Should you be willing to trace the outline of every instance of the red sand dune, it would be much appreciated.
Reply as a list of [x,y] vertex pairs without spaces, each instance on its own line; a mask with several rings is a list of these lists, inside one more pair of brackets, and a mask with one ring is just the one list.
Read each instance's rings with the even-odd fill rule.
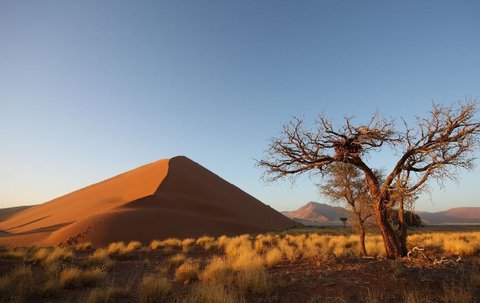
[[170,159],[161,160],[138,168],[39,205],[26,209],[0,222],[0,230],[3,234],[0,238],[0,244],[15,245],[28,245],[32,244],[51,245],[89,241],[96,245],[103,245],[116,241],[138,240],[146,243],[154,239],[162,239],[170,237],[197,237],[205,235],[215,236],[262,232],[288,228],[299,225],[268,206],[186,157],[181,156]]

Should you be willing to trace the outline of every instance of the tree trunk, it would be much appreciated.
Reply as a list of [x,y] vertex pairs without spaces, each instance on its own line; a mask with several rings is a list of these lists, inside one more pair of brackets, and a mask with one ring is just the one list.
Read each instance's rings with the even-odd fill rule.
[[360,221],[359,223],[360,239],[361,251],[364,257],[368,255],[366,250],[365,243],[365,233],[364,222]]
[[377,207],[375,207],[374,212],[378,227],[379,227],[383,237],[386,254],[387,259],[397,259],[407,255],[402,252],[400,241],[395,231],[390,224],[387,209],[380,205]]
[[404,201],[403,197],[400,197],[399,202],[398,211],[399,237],[400,246],[402,254],[402,256],[406,256],[408,252],[407,243],[407,224],[405,219],[404,206]]

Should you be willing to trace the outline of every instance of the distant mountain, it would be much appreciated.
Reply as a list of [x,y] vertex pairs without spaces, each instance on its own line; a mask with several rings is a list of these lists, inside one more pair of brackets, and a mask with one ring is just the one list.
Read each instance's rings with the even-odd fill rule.
[[427,225],[456,224],[480,224],[480,207],[460,207],[458,208],[453,208],[445,211],[437,212],[429,212],[419,211],[415,212],[422,218],[422,223]]
[[327,204],[315,202],[312,201],[303,206],[296,210],[292,211],[283,211],[282,214],[296,221],[306,225],[339,225],[343,224],[339,218],[342,217],[348,217],[349,211],[341,207],[334,207]]
[[[317,226],[340,225],[343,223],[338,219],[341,217],[348,217],[351,213],[343,207],[333,207],[327,204],[315,202],[309,202],[295,211],[283,211],[282,214],[296,221],[306,225]],[[480,207],[460,207],[458,208],[453,208],[445,211],[437,212],[415,211],[421,218],[424,225],[437,225],[460,224],[480,224]]]

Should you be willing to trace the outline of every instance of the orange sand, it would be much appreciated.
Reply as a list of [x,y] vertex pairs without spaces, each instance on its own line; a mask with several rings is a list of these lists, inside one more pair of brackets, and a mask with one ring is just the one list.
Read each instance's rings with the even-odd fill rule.
[[154,239],[162,239],[170,237],[198,237],[204,235],[214,236],[261,232],[292,227],[299,225],[186,157],[182,157],[160,160],[44,203],[16,213],[0,223],[0,244],[23,246],[32,244],[47,245],[72,244],[79,242],[89,241],[96,245],[105,245],[111,242],[137,240],[147,243]]

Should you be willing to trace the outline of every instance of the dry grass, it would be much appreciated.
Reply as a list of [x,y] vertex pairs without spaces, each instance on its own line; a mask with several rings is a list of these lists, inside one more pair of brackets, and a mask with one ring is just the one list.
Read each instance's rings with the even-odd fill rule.
[[7,302],[23,302],[35,292],[35,282],[33,277],[33,273],[30,267],[22,266],[15,269],[9,273],[5,275],[0,277],[0,300]]
[[268,267],[272,267],[278,264],[282,261],[283,257],[283,254],[281,250],[277,248],[272,248],[265,253],[264,258],[264,264]]
[[219,257],[218,256],[212,258],[205,267],[199,276],[200,280],[207,282],[213,282],[218,283],[224,285],[229,285],[233,283],[234,279],[234,272],[230,265],[225,258]]
[[204,236],[199,238],[198,238],[195,243],[195,244],[200,246],[204,248],[205,251],[207,251],[215,247],[216,245],[216,243],[215,238],[206,236]]
[[89,250],[93,248],[93,246],[91,242],[81,242],[83,243],[79,243],[74,246],[74,249],[77,250]]
[[142,243],[139,241],[132,241],[130,242],[129,242],[126,248],[127,250],[131,251],[140,250],[142,247]]
[[115,259],[126,259],[130,258],[133,248],[126,246],[124,242],[113,242],[115,243],[111,243],[107,248],[107,251],[109,256]]
[[245,302],[245,298],[239,292],[221,285],[213,283],[198,283],[191,291],[187,297],[183,302],[186,303],[241,303]]
[[80,269],[76,268],[68,268],[63,270],[60,274],[59,279],[60,286],[65,289],[78,287],[81,286],[81,280],[82,272]]
[[28,258],[29,252],[29,251],[23,248],[9,248],[1,254],[2,257],[8,259],[21,260],[25,260]]
[[178,282],[188,283],[194,279],[196,279],[199,273],[200,264],[198,260],[190,259],[188,259],[176,269],[174,273],[174,280]]
[[170,281],[164,275],[154,274],[149,274],[144,276],[139,286],[139,298],[141,303],[149,303],[160,302],[166,300],[168,295],[171,290],[172,286]]
[[114,261],[110,259],[108,250],[103,248],[99,248],[101,249],[98,249],[90,256],[84,262],[83,260],[83,265],[89,267],[100,267],[108,270],[112,268],[114,264]]
[[184,254],[176,254],[168,259],[167,263],[171,265],[178,265],[186,261],[187,260],[187,256]]
[[116,287],[107,287],[109,288],[99,289],[94,289],[89,292],[83,301],[85,303],[113,303],[118,302],[118,300],[123,298],[128,297],[128,293],[124,290],[120,288]]
[[83,286],[86,287],[93,287],[97,286],[101,284],[105,278],[106,274],[102,269],[98,268],[86,270],[84,271],[78,268],[72,267],[71,268],[67,268],[62,271],[59,276],[59,283],[62,288],[69,289]]

